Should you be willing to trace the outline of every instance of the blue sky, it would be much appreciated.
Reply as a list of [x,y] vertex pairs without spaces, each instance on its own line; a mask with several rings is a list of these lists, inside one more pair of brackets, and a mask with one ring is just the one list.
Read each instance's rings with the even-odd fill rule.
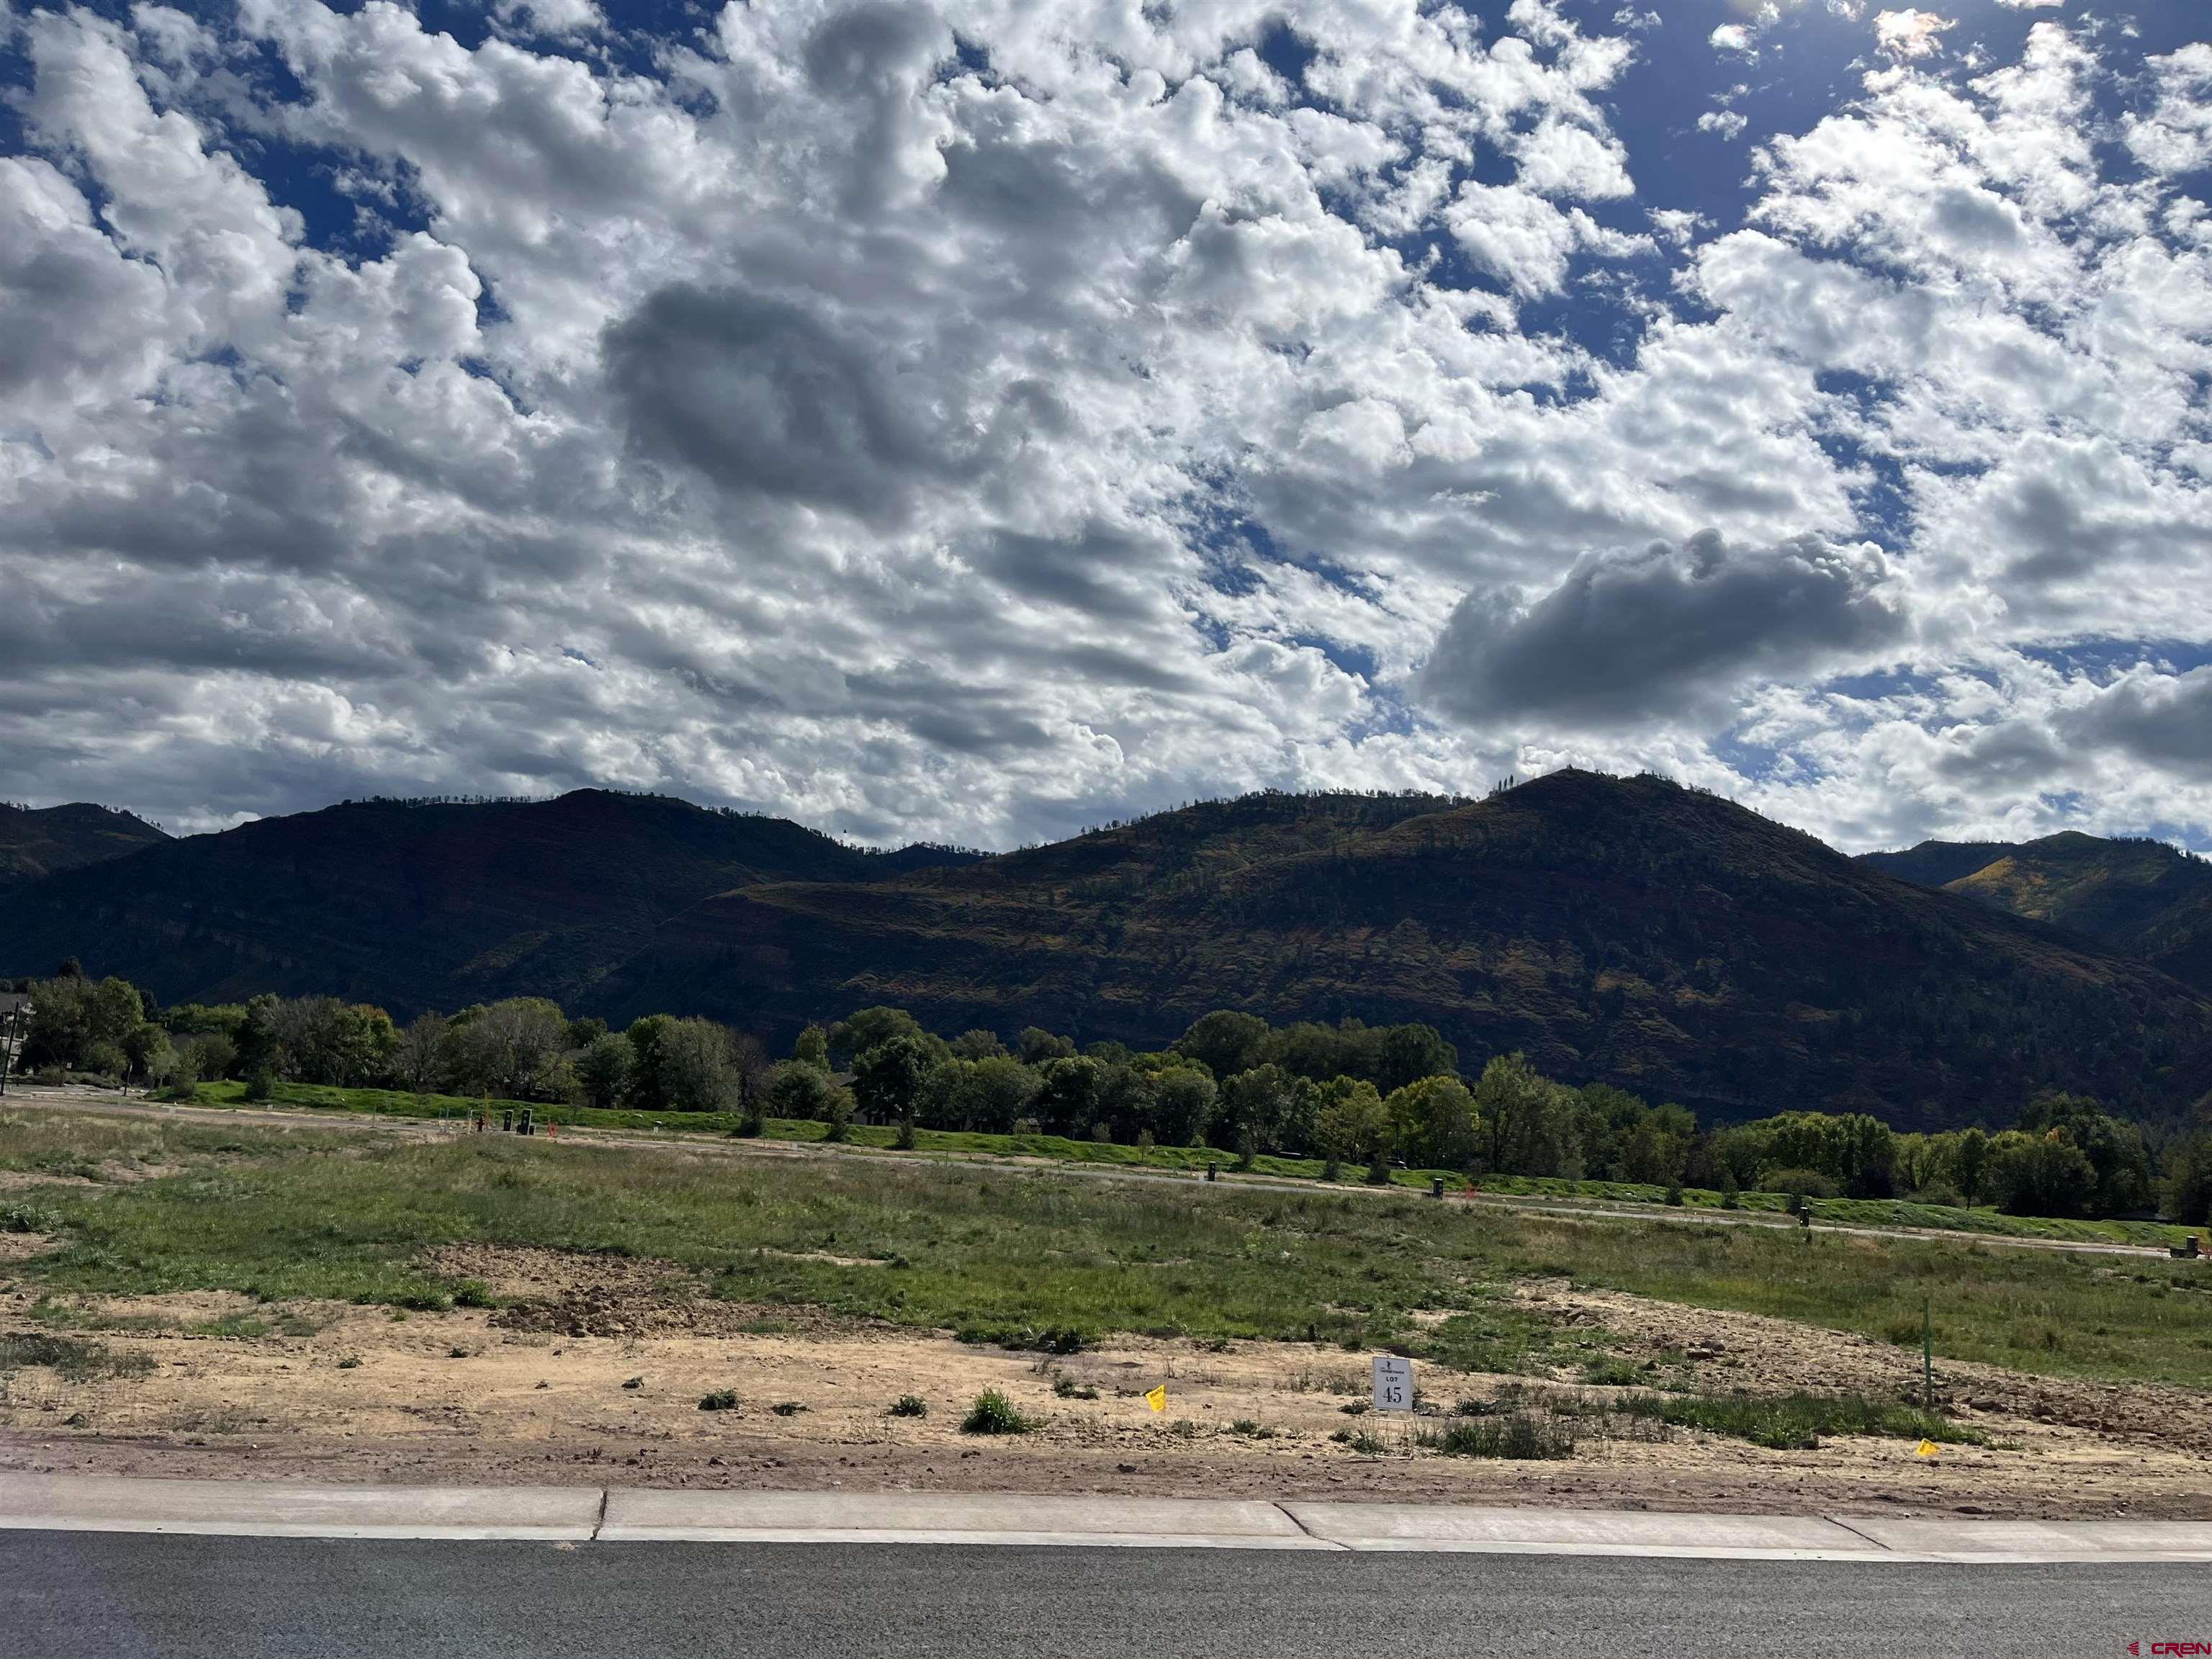
[[1011,845],[1195,796],[1262,787],[1451,789],[1568,764],[1669,772],[1853,848],[2077,828],[2212,843],[2211,52],[2183,4],[1534,0],[1474,6],[1233,0],[1139,12],[1111,0],[656,4],[28,6],[0,0],[0,758],[20,799],[106,800],[191,830],[372,792],[534,793],[603,783],[775,811],[861,838]]

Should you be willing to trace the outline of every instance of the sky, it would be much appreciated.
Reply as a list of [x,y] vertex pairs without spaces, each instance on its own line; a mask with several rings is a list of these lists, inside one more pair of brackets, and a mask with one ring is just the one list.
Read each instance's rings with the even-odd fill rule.
[[546,794],[595,784],[779,812],[857,840],[1012,847],[1194,799],[1262,788],[1456,791],[1572,764],[1697,783],[1851,849],[2080,829],[2212,846],[2212,54],[2197,4],[1964,0],[1929,10],[1863,0],[1151,0],[522,1],[44,7],[0,0],[0,796],[35,804],[91,799],[192,832],[368,794]]

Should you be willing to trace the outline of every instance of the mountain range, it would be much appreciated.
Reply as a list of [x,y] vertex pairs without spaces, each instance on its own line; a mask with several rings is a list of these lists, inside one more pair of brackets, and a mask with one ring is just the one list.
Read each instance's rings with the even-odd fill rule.
[[2082,1089],[2140,1114],[2171,1114],[2212,1087],[2212,984],[2182,939],[2206,866],[2154,844],[2075,839],[1950,852],[1943,843],[1856,860],[1717,797],[1663,781],[1564,770],[1475,802],[1442,797],[1265,794],[1198,805],[989,859],[937,848],[869,853],[780,819],[714,812],[667,798],[585,791],[538,803],[358,802],[156,844],[0,892],[0,973],[47,972],[64,956],[145,984],[167,1002],[321,991],[384,1004],[399,1016],[526,993],[620,1021],[651,1011],[712,1014],[782,1042],[803,1023],[878,1001],[904,1005],[937,1030],[1030,1025],[1153,1045],[1216,1006],[1286,1019],[1426,1020],[1460,1046],[1465,1064],[1516,1048],[1554,1077],[1608,1082],[1734,1118],[1792,1107],[1872,1110],[1908,1128],[2008,1118],[2038,1086]]

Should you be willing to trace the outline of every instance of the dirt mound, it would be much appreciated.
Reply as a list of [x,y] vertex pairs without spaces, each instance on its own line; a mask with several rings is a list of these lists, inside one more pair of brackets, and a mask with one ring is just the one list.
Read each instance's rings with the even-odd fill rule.
[[[1574,1290],[1557,1281],[1522,1289],[1522,1303],[1555,1317],[1579,1317],[1601,1324],[1620,1339],[1618,1349],[1656,1374],[1674,1366],[1686,1370],[1700,1388],[1765,1395],[1848,1392],[1917,1401],[1923,1389],[1921,1352],[1866,1337],[1757,1315],[1699,1310],[1613,1291]],[[2212,1395],[2180,1387],[2046,1376],[1938,1357],[1936,1366],[1936,1404],[1968,1421],[1985,1417],[2063,1426],[2106,1436],[2132,1437],[2212,1454]]]
[[573,1337],[738,1336],[787,1333],[861,1334],[873,1327],[809,1307],[773,1305],[717,1298],[705,1278],[677,1264],[621,1256],[532,1248],[471,1244],[447,1247],[431,1254],[430,1263],[441,1275],[477,1280],[507,1304],[490,1315],[490,1328],[504,1331]]

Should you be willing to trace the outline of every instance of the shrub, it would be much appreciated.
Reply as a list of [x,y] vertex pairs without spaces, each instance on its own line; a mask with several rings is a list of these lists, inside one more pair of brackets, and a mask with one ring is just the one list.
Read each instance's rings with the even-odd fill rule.
[[67,1381],[82,1382],[101,1376],[142,1376],[154,1370],[154,1361],[143,1353],[111,1349],[100,1343],[69,1337],[37,1333],[0,1335],[0,1376],[25,1366],[49,1366]]
[[0,1233],[30,1234],[45,1234],[58,1231],[62,1223],[59,1218],[44,1210],[21,1203],[0,1204]]
[[266,1102],[273,1097],[276,1081],[276,1073],[271,1068],[262,1066],[255,1069],[247,1079],[242,1098],[250,1102]]
[[889,1409],[888,1415],[906,1418],[922,1418],[927,1415],[927,1404],[922,1398],[910,1394],[900,1397]]
[[1095,1386],[1077,1383],[1075,1380],[1063,1373],[1054,1376],[1054,1390],[1056,1397],[1091,1401],[1098,1399],[1098,1391]]
[[1832,1179],[1820,1171],[1801,1168],[1778,1168],[1762,1171],[1759,1184],[1762,1190],[1787,1194],[1802,1199],[1833,1199],[1838,1195],[1838,1188]]
[[1440,1434],[1423,1433],[1416,1438],[1447,1455],[1519,1461],[1545,1461],[1571,1458],[1577,1446],[1571,1426],[1554,1417],[1543,1417],[1517,1408],[1453,1424]]
[[793,1401],[782,1401],[773,1405],[770,1409],[774,1415],[788,1418],[803,1413],[808,1409],[803,1403]]
[[1683,1207],[1686,1201],[1683,1188],[1678,1181],[1668,1184],[1665,1190],[1664,1201],[1667,1206],[1675,1207]]
[[985,1435],[1028,1433],[1036,1425],[998,1389],[988,1389],[979,1395],[960,1426],[963,1433]]
[[702,1397],[698,1403],[698,1409],[711,1412],[738,1409],[738,1398],[734,1390],[724,1389],[709,1393]]

